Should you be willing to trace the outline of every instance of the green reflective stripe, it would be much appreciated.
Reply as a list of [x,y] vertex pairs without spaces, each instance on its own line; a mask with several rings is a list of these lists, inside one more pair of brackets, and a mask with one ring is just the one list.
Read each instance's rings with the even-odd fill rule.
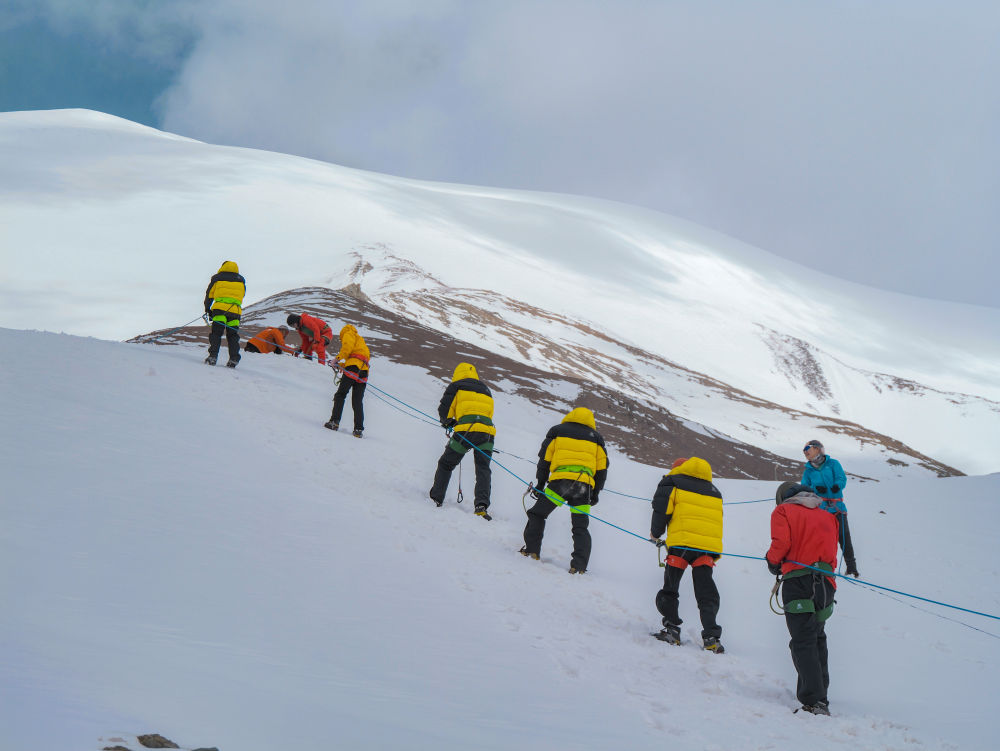
[[217,315],[212,318],[213,322],[218,322],[224,325],[235,328],[239,327],[240,323],[239,319],[230,319],[225,315]]
[[569,507],[572,513],[580,513],[589,514],[592,506],[589,504],[574,506],[565,501],[562,497],[547,487],[546,487],[543,492],[547,498],[555,504]]
[[552,470],[552,474],[563,472],[574,473],[578,474],[583,473],[591,477],[594,477],[594,473],[590,468],[579,465],[564,465]]
[[233,298],[221,298],[214,298],[216,303],[222,303],[239,306],[241,305],[242,300]]
[[481,415],[473,415],[466,415],[459,419],[456,424],[460,425],[478,423],[484,424],[491,427],[495,427],[493,421],[488,417]]
[[[448,445],[454,451],[463,455],[471,449],[472,447],[467,441],[454,438],[452,438]],[[478,445],[479,449],[484,452],[491,452],[494,447],[494,443],[491,441]]]

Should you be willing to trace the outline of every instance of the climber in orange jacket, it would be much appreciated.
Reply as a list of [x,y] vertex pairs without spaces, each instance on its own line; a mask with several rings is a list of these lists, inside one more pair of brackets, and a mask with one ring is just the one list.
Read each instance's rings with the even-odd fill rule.
[[248,341],[244,348],[245,352],[258,353],[271,353],[280,354],[287,349],[284,337],[289,333],[289,329],[285,326],[265,328]]

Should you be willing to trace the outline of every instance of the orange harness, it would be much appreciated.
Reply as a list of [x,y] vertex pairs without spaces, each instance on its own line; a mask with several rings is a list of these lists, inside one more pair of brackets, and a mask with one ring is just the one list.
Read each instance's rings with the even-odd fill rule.
[[715,567],[715,560],[712,556],[705,554],[690,562],[680,556],[669,554],[666,559],[666,564],[675,568],[686,569],[689,565],[693,567],[702,566],[706,566]]
[[359,353],[351,353],[347,359],[356,359],[360,361],[364,364],[366,370],[370,370],[370,364],[369,359],[365,357]]

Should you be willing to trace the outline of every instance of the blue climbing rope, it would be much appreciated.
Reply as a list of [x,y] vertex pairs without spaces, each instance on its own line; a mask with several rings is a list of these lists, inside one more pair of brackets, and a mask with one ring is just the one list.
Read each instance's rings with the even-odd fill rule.
[[[828,572],[813,566],[795,561],[790,562],[828,576],[836,577],[880,594],[891,593],[939,606],[999,621],[1000,616],[959,606],[876,584],[865,580],[855,579],[836,572]],[[657,541],[622,527],[567,502],[547,487],[542,493],[558,505],[564,505],[595,520],[643,541],[666,547]],[[437,418],[369,382],[367,386],[373,390],[378,398],[402,412],[406,412],[378,396],[378,393],[396,402],[412,412],[426,419],[421,421],[436,426],[440,425]],[[448,430],[450,436],[458,435],[474,450],[481,453],[510,475],[530,489],[534,487],[532,483],[521,477],[467,439],[462,433]],[[678,546],[672,546],[678,549],[715,555],[752,560],[765,561],[765,557],[731,553],[723,553]],[[144,339],[141,343],[151,343],[170,335],[200,319],[196,319],[152,339]],[[999,636],[954,619],[950,619],[935,613],[930,613],[996,638]],[[729,502],[733,505],[765,502],[772,499]],[[605,491],[613,494],[645,501],[646,499],[614,491]],[[335,361],[329,367],[345,372]],[[509,454],[525,461],[529,460]]]

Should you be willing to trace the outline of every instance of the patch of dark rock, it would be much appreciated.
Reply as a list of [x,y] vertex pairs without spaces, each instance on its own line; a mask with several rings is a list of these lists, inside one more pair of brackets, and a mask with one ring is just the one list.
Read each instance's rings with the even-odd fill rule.
[[167,739],[161,735],[155,734],[138,735],[137,739],[140,744],[147,748],[180,748],[177,744]]

